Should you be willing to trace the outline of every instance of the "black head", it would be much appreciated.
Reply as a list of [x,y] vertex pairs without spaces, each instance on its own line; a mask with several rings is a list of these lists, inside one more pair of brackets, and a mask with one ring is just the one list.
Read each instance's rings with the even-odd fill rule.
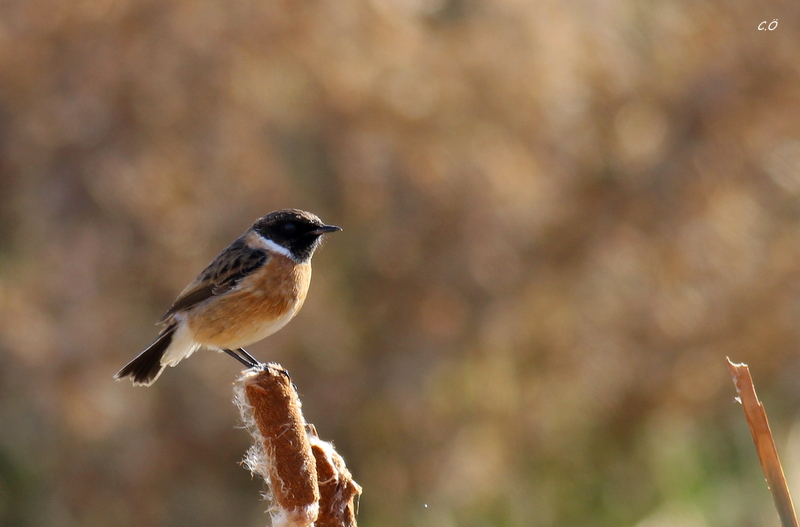
[[339,227],[324,224],[317,216],[311,213],[295,209],[286,209],[273,212],[261,218],[254,224],[253,229],[266,239],[270,240],[289,251],[293,259],[300,261],[306,261],[310,259],[318,245],[323,234],[340,231]]

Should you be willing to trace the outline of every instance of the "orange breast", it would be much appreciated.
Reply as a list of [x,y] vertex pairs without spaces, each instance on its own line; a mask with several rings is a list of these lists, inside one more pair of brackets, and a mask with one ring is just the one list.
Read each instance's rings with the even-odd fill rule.
[[191,311],[188,322],[197,342],[210,347],[234,349],[252,344],[279,330],[294,317],[304,303],[311,280],[311,267],[309,263],[297,263],[287,257],[273,254],[265,265],[243,280],[239,287],[200,305]]

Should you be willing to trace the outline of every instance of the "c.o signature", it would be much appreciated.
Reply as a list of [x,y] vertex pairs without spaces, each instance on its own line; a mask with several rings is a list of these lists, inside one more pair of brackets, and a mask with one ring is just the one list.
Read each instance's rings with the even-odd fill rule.
[[767,30],[767,29],[771,31],[776,29],[778,25],[778,19],[775,19],[767,25],[767,21],[764,21],[759,24],[758,29],[761,30]]

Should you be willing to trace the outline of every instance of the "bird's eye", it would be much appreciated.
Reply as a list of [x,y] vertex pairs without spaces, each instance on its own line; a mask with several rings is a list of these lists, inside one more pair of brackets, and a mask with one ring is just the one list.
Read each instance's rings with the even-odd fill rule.
[[283,225],[284,232],[291,233],[296,230],[296,226],[293,222],[288,222]]

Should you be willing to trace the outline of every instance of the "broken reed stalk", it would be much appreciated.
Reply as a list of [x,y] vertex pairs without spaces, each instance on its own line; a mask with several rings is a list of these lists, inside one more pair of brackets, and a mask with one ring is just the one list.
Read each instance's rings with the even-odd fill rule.
[[765,477],[783,527],[798,527],[797,519],[791,497],[777,452],[774,441],[763,405],[758,399],[747,364],[735,364],[728,358],[728,363],[738,395],[739,400],[743,407]]
[[362,492],[331,444],[318,439],[313,426],[307,425],[301,411],[300,401],[287,372],[278,364],[272,363],[245,371],[235,386],[235,400],[245,424],[255,441],[244,461],[250,471],[264,478],[271,492],[264,495],[272,500],[271,514],[274,527],[356,527],[354,499]]

